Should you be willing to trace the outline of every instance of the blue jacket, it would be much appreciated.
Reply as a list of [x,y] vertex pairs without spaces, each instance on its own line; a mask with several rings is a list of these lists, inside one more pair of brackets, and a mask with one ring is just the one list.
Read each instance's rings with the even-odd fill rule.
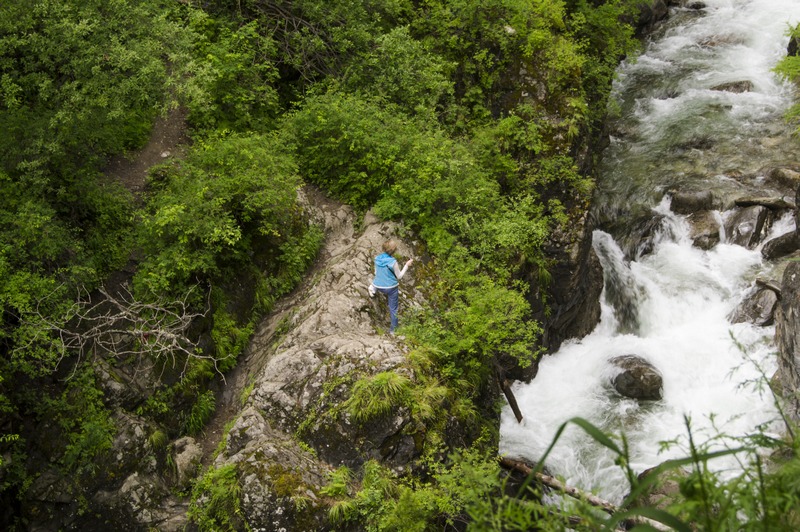
[[399,283],[394,271],[394,266],[397,261],[389,254],[384,252],[375,258],[375,277],[373,281],[373,286],[381,288],[391,288],[399,285]]

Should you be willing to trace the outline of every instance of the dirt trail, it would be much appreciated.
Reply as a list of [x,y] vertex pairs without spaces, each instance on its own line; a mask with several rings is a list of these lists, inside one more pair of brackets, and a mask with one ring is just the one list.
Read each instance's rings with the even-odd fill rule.
[[166,116],[159,117],[154,123],[149,141],[144,147],[132,153],[113,157],[109,162],[104,173],[109,177],[120,183],[137,197],[144,189],[147,173],[152,166],[159,164],[171,157],[184,157],[189,140],[187,135],[186,112],[181,108],[170,110]]

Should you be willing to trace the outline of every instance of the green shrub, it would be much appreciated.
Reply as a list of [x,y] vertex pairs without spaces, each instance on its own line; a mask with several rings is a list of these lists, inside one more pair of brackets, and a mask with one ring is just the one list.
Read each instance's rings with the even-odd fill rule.
[[249,262],[252,254],[259,253],[279,257],[281,245],[305,229],[296,204],[296,190],[300,183],[292,157],[275,136],[247,136],[231,135],[224,138],[209,141],[194,149],[185,161],[160,170],[152,185],[156,189],[143,220],[140,242],[148,257],[143,263],[135,279],[139,287],[156,294],[170,293],[199,279],[213,280]]
[[188,75],[186,81],[178,86],[189,110],[189,120],[196,130],[212,133],[216,131],[228,130],[241,132],[269,130],[279,111],[278,92],[273,86],[279,76],[276,62],[277,48],[273,40],[259,33],[259,24],[255,20],[238,26],[219,17],[215,18],[200,9],[191,9],[188,14],[189,21],[188,28],[194,32],[193,55],[196,59],[187,65]]
[[216,399],[213,391],[209,390],[198,396],[196,401],[192,407],[183,424],[183,432],[190,435],[194,435],[200,432],[213,415],[216,408]]
[[242,515],[241,504],[241,488],[237,476],[237,464],[229,464],[218,468],[209,470],[197,481],[192,490],[192,497],[187,514],[190,520],[202,531],[233,531],[250,530]]

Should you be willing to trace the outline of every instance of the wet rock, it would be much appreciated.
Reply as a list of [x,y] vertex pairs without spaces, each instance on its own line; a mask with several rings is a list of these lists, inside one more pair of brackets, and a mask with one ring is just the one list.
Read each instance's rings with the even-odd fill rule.
[[637,21],[635,25],[637,29],[637,35],[642,35],[651,29],[659,22],[667,18],[669,13],[666,0],[651,0],[648,2],[643,2],[639,4],[639,13]]
[[787,46],[787,56],[798,56],[798,47],[800,44],[800,40],[797,36],[792,36]]
[[782,395],[786,401],[784,408],[785,413],[796,422],[800,420],[800,364],[800,262],[791,261],[787,266],[782,279],[780,303],[776,315],[776,344],[778,348],[778,368],[776,377],[781,384]]
[[719,243],[720,239],[720,224],[718,219],[713,211],[704,210],[692,213],[687,218],[691,228],[690,235],[694,246],[704,250],[709,250]]
[[734,204],[738,207],[763,206],[773,211],[782,211],[794,209],[796,204],[783,198],[767,197],[742,197],[734,200]]
[[670,469],[657,473],[657,466],[646,470],[638,475],[638,479],[640,483],[647,482],[648,486],[643,493],[634,499],[631,503],[631,507],[646,507],[664,510],[678,502],[685,500],[680,491],[680,483],[689,475],[682,469]]
[[761,253],[764,258],[768,260],[774,260],[788,255],[800,249],[800,238],[798,238],[797,232],[793,230],[770,240],[766,242],[762,248]]
[[759,205],[736,209],[729,215],[724,224],[728,242],[746,247],[751,248],[758,244],[763,237],[763,232],[769,211],[767,208]]
[[644,359],[636,355],[625,355],[612,358],[610,362],[616,372],[611,378],[611,384],[622,396],[642,400],[658,400],[662,398],[663,382],[662,375],[654,366]]
[[779,299],[779,294],[772,289],[764,286],[757,286],[734,310],[729,317],[730,323],[751,323],[758,326],[768,326],[774,323],[775,312]]
[[737,81],[725,83],[713,86],[710,90],[719,91],[723,91],[737,93],[741,93],[748,92],[752,91],[753,87],[753,82],[746,80],[741,81]]
[[791,168],[781,167],[777,167],[766,172],[766,179],[767,183],[775,185],[783,189],[796,190],[800,184],[800,173]]
[[672,194],[670,205],[670,209],[677,214],[689,214],[703,210],[712,210],[714,198],[710,191],[701,191],[699,192],[676,192]]

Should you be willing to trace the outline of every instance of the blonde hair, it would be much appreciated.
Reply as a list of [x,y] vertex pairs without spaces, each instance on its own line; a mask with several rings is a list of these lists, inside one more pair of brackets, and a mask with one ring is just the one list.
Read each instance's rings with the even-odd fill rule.
[[386,241],[382,244],[382,250],[387,253],[391,254],[395,252],[397,248],[397,243],[395,240],[391,239]]

